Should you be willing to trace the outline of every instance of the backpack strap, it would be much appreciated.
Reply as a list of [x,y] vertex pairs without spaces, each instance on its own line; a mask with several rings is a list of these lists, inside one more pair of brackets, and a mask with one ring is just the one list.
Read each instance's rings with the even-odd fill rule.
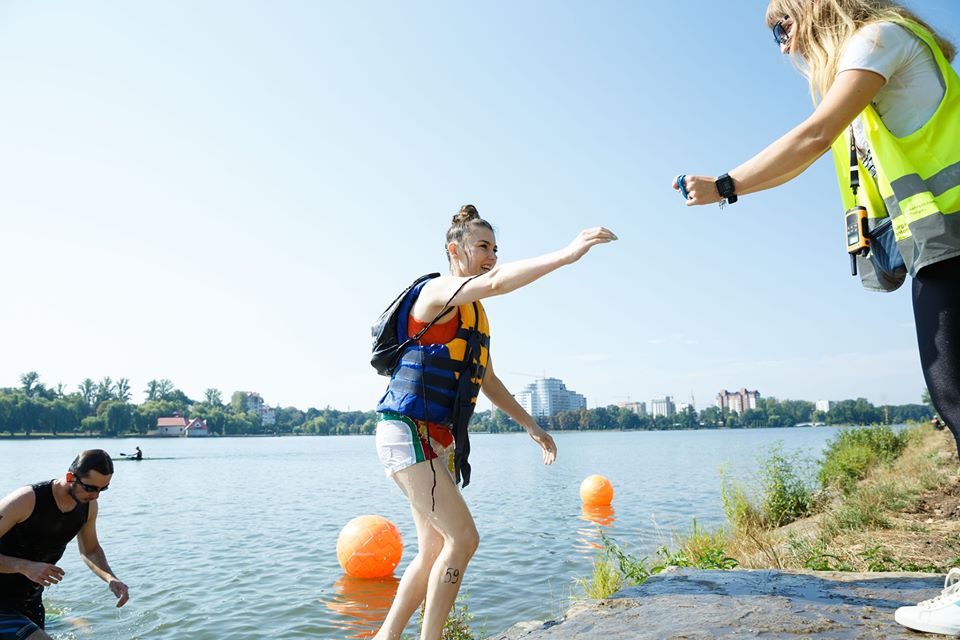
[[449,306],[452,301],[470,281],[483,274],[478,274],[465,280],[450,297],[436,316],[425,326],[412,337],[407,340],[404,346],[410,342],[418,342],[426,332],[430,328],[440,319],[455,308]]

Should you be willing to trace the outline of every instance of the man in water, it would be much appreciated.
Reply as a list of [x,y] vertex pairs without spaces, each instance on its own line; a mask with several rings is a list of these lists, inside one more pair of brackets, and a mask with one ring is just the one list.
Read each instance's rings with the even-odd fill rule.
[[143,456],[141,449],[137,446],[136,445],[135,450],[135,451],[130,457],[135,460],[142,460]]
[[108,489],[113,473],[113,462],[105,451],[96,449],[82,452],[73,462],[64,477],[18,489],[0,500],[0,640],[45,640],[51,638],[44,631],[45,615],[42,599],[43,588],[61,582],[65,572],[55,564],[62,556],[69,541],[77,537],[81,556],[91,571],[107,583],[109,588],[118,599],[117,607],[123,606],[129,598],[128,586],[116,578],[95,533],[99,494]]

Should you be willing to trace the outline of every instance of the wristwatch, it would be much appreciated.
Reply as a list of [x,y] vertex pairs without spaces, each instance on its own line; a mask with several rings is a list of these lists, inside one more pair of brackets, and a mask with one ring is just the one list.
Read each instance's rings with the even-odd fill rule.
[[725,199],[728,204],[732,204],[738,201],[738,197],[735,192],[735,187],[733,179],[729,175],[725,173],[718,178],[715,183],[720,196]]

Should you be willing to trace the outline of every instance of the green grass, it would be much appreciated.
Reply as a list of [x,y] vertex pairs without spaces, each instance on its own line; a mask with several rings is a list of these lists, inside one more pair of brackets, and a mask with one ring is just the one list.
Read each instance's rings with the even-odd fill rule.
[[591,575],[587,578],[580,578],[575,581],[583,592],[584,597],[591,599],[601,599],[606,598],[620,590],[624,583],[624,576],[618,569],[608,550],[604,549],[596,557]]
[[590,578],[576,580],[586,598],[600,599],[609,597],[624,587],[640,585],[652,576],[674,567],[690,567],[704,569],[731,569],[737,567],[738,562],[724,551],[726,535],[723,531],[710,532],[698,525],[694,519],[690,532],[678,538],[678,547],[672,551],[665,545],[660,546],[652,560],[648,557],[638,558],[630,554],[618,543],[601,532],[602,547],[595,558],[593,570]]
[[698,524],[695,518],[690,530],[677,538],[676,543],[678,547],[676,551],[670,551],[665,545],[659,548],[657,554],[664,566],[685,567],[692,567],[704,569],[733,569],[739,564],[735,559],[729,556],[725,549],[728,542],[728,536],[724,530],[709,531]]
[[466,594],[460,594],[457,599],[444,626],[443,631],[441,636],[441,640],[476,640],[482,639],[486,635],[482,631],[475,634],[471,627],[475,616],[468,611]]
[[890,482],[854,487],[829,513],[823,524],[825,530],[829,533],[837,533],[841,531],[853,531],[867,529],[886,529],[892,526],[886,514],[892,511],[897,511],[906,507],[910,502],[911,494],[905,490],[899,489]]
[[[457,598],[441,633],[441,640],[481,640],[487,636],[484,629],[474,632],[472,628],[474,617],[469,611],[466,593],[460,593]],[[424,609],[422,604],[419,613],[419,623],[422,628]],[[415,640],[405,633],[400,640]]]
[[811,462],[797,454],[787,456],[779,447],[775,447],[765,460],[762,468],[763,490],[762,511],[767,526],[773,528],[782,526],[810,514],[813,508],[813,496],[810,467]]
[[721,493],[728,521],[736,531],[748,532],[760,529],[774,529],[811,514],[815,508],[814,499],[813,461],[798,454],[785,454],[779,446],[775,446],[760,461],[757,483],[761,489],[752,495],[740,484],[721,477]]
[[830,552],[828,542],[822,538],[810,539],[790,534],[787,540],[787,550],[795,564],[809,570],[822,571],[852,571],[853,567],[847,562],[835,554]]
[[949,567],[928,562],[923,564],[911,563],[905,563],[895,557],[891,551],[879,545],[875,545],[868,548],[858,555],[867,561],[867,570],[873,572],[887,572],[896,571],[938,573],[945,573]]
[[864,478],[870,470],[880,464],[888,463],[897,458],[906,446],[911,436],[907,430],[896,434],[889,426],[876,426],[867,428],[848,429],[840,432],[828,445],[818,477],[821,485],[825,488],[837,488],[846,493],[851,492],[858,481]]

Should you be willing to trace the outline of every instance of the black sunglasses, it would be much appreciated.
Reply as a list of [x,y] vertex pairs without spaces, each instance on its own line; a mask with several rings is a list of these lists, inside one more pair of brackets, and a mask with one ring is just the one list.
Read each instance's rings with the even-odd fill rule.
[[100,493],[109,490],[109,484],[105,486],[101,487],[87,484],[81,481],[77,478],[74,479],[74,484],[77,484],[87,492],[92,493]]
[[789,16],[784,16],[774,24],[772,28],[773,35],[778,46],[782,46],[787,44],[790,38],[786,30],[783,25],[784,22],[789,19]]

